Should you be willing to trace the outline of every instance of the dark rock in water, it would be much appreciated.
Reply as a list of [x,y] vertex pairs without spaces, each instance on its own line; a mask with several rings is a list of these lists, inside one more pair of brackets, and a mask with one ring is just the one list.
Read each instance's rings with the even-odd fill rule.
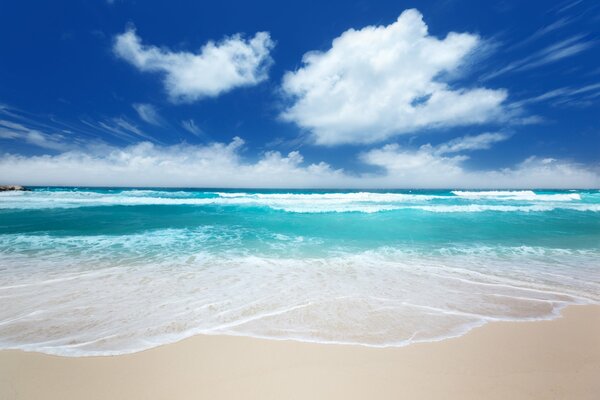
[[19,185],[0,185],[0,192],[5,191],[26,191],[29,190],[24,187]]

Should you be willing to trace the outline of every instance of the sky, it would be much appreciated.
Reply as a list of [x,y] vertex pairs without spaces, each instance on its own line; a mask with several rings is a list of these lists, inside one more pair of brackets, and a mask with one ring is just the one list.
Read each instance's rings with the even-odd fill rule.
[[588,0],[534,1],[489,0],[387,1],[177,1],[90,0],[50,2],[26,0],[0,3],[0,184],[91,186],[286,188],[600,188],[600,2]]

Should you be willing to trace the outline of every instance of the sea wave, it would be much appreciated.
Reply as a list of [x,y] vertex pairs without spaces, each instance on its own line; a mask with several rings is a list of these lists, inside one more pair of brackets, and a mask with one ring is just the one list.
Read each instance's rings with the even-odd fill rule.
[[538,194],[530,190],[524,191],[451,191],[455,196],[472,199],[497,199],[502,200],[535,201],[564,201],[581,200],[580,194],[576,193],[550,194]]
[[580,193],[536,193],[532,191],[457,191],[442,193],[345,192],[333,193],[271,193],[249,192],[138,190],[139,189],[98,191],[80,190],[38,190],[27,192],[0,194],[0,209],[26,209],[69,208],[107,206],[133,206],[154,205],[177,206],[218,206],[263,207],[281,211],[296,213],[345,213],[349,212],[370,213],[404,210],[416,210],[439,213],[507,212],[545,212],[557,210],[588,211],[600,212],[600,198],[595,194],[589,194],[584,200]]
[[386,191],[363,192],[122,189],[37,189],[30,192],[0,194],[0,347],[74,356],[122,354],[169,343],[197,333],[235,335],[383,347],[437,340],[461,334],[488,321],[552,318],[567,304],[600,302],[598,230],[599,215],[583,211],[600,211],[600,191]]

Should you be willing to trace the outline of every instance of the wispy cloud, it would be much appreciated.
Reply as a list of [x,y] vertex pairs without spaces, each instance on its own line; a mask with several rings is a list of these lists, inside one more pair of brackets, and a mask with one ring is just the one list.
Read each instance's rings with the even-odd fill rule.
[[499,132],[489,132],[472,136],[465,136],[454,139],[433,148],[433,153],[437,155],[449,154],[467,151],[482,150],[491,148],[493,144],[507,140],[510,136],[507,134]]
[[0,139],[4,139],[20,141],[46,149],[58,151],[66,151],[73,148],[73,144],[68,141],[65,135],[58,133],[46,133],[36,129],[31,128],[15,122],[4,120],[0,120]]
[[582,105],[586,103],[582,103],[600,96],[600,82],[579,87],[563,87],[551,90],[533,97],[528,98],[514,103],[515,105],[522,106],[529,104],[551,101],[556,105],[572,103]]
[[570,24],[575,21],[575,18],[567,17],[563,17],[537,30],[532,34],[530,36],[514,45],[507,48],[506,50],[508,51],[523,47],[541,38]]
[[138,114],[141,119],[146,122],[150,124],[158,126],[162,125],[162,118],[157,110],[153,105],[145,103],[136,103],[132,105],[132,106]]
[[542,49],[525,58],[513,62],[500,69],[485,75],[482,79],[487,80],[502,75],[509,72],[516,72],[528,70],[559,61],[566,58],[574,56],[592,47],[595,43],[594,41],[585,39],[586,35],[576,35],[553,44]]
[[576,6],[577,6],[583,2],[583,0],[574,0],[576,1],[572,1],[564,2],[558,6],[557,5],[556,12],[557,14],[562,13]]
[[41,115],[30,113],[8,105],[0,105],[0,118],[27,128],[27,129],[41,132],[45,134],[51,134],[63,136],[69,140],[73,145],[87,143],[98,143],[115,138],[127,143],[134,143],[143,140],[161,143],[161,141],[141,130],[134,122],[123,116],[110,118],[103,117],[99,118],[84,117],[77,120],[66,121],[51,115]]
[[116,117],[114,118],[110,118],[97,120],[87,119],[81,119],[80,122],[92,132],[94,132],[95,136],[101,138],[111,136],[127,143],[135,143],[143,140],[155,143],[162,143],[160,140],[146,133],[136,125],[136,124],[124,117]]
[[202,136],[203,132],[201,128],[196,125],[195,121],[192,119],[188,119],[190,120],[185,120],[181,121],[181,125],[184,129],[190,133],[191,133],[196,136]]

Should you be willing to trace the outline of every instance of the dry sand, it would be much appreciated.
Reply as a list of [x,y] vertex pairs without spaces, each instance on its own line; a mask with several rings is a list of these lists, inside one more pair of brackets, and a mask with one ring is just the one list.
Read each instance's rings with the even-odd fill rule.
[[173,344],[130,355],[103,357],[66,358],[18,351],[0,351],[0,399],[112,399],[345,399],[593,399],[600,400],[600,306],[574,306],[566,309],[561,319],[528,323],[498,322],[476,329],[464,336],[439,342],[416,344],[407,347],[381,349],[356,346],[326,345],[225,336],[198,336]]

